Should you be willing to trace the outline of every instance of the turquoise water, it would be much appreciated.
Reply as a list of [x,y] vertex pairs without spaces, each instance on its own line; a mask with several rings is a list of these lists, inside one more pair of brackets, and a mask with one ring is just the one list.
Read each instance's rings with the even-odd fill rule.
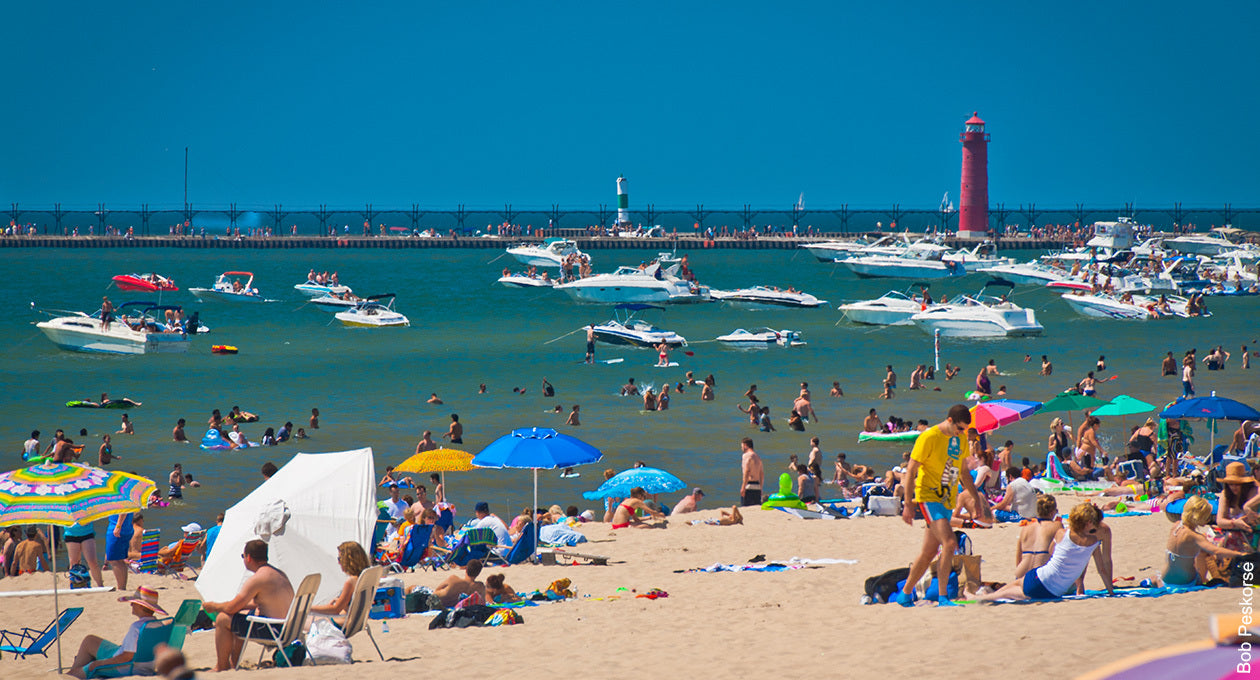
[[[120,467],[163,481],[176,461],[205,485],[169,508],[151,511],[168,534],[190,519],[206,524],[256,486],[265,460],[282,465],[294,454],[372,446],[379,471],[408,457],[424,428],[443,433],[453,411],[465,425],[465,449],[475,452],[517,426],[557,427],[602,448],[605,461],[583,469],[580,479],[560,479],[554,470],[540,474],[540,501],[589,507],[579,492],[597,487],[605,467],[624,469],[639,460],[671,471],[709,494],[708,505],[734,503],[739,474],[738,440],[751,435],[771,472],[782,470],[790,453],[806,456],[809,436],[819,435],[828,458],[846,450],[849,461],[887,467],[903,450],[894,444],[855,443],[866,410],[935,422],[970,389],[981,364],[995,358],[1011,397],[1044,400],[1077,381],[1103,353],[1115,381],[1099,389],[1103,398],[1126,393],[1159,405],[1181,394],[1178,380],[1158,377],[1162,354],[1222,344],[1235,355],[1226,372],[1199,371],[1197,389],[1260,403],[1255,374],[1239,370],[1239,345],[1256,345],[1258,298],[1212,299],[1209,319],[1131,322],[1079,318],[1052,292],[1021,286],[1014,299],[1035,309],[1047,332],[1040,338],[987,341],[942,341],[942,360],[964,367],[957,380],[928,383],[942,392],[905,390],[915,363],[932,363],[932,339],[913,327],[873,329],[840,321],[839,302],[874,297],[906,282],[858,280],[801,252],[734,250],[691,252],[691,265],[703,282],[723,289],[759,284],[797,287],[832,301],[828,308],[755,310],[723,305],[675,306],[648,318],[689,338],[694,357],[673,353],[681,367],[657,370],[655,352],[599,345],[597,359],[625,358],[622,364],[583,366],[584,334],[548,341],[612,315],[608,306],[575,304],[559,292],[502,288],[494,283],[508,259],[491,250],[200,250],[164,249],[73,250],[5,249],[0,255],[10,275],[10,305],[0,310],[1,368],[7,388],[0,439],[8,444],[7,468],[18,466],[21,441],[37,428],[45,445],[59,426],[77,441],[79,428],[89,429],[86,452],[95,455],[101,433],[118,430],[120,411],[67,409],[63,402],[111,393],[145,402],[129,412],[137,434],[113,437]],[[223,270],[252,270],[262,294],[281,301],[260,305],[197,301],[183,289],[162,299],[197,311],[213,330],[184,355],[108,356],[61,352],[33,326],[41,317],[29,308],[93,311],[107,293],[115,303],[147,297],[110,288],[111,275],[152,270],[174,277],[180,287],[207,286]],[[398,309],[413,321],[409,329],[345,329],[291,288],[312,268],[334,270],[360,294],[396,292]],[[199,441],[211,410],[235,406],[260,414],[262,422],[242,427],[251,440],[288,420],[305,427],[312,406],[321,409],[321,427],[308,440],[241,452],[211,452],[169,440],[176,419],[186,417],[188,437]],[[446,475],[450,495],[466,513],[477,500],[488,500],[500,514],[515,514],[531,495],[529,471],[477,471]],[[618,389],[630,375],[646,385],[681,381],[686,370],[717,376],[717,401],[700,403],[698,389],[675,395],[669,412],[641,413],[639,399],[618,397]],[[808,346],[739,351],[704,341],[742,326],[800,329]],[[998,432],[1030,457],[1041,451],[1051,414],[1042,414]],[[779,433],[756,433],[736,407],[751,382],[772,411]],[[801,381],[809,381],[820,420],[801,433],[787,431],[785,419]],[[653,252],[594,251],[597,272],[653,256]],[[893,401],[878,400],[886,363],[895,364],[900,386]],[[936,295],[979,290],[983,276],[937,285]],[[1048,354],[1056,367],[1053,378],[1037,377],[1040,354]],[[582,426],[562,426],[572,404],[581,404]],[[240,355],[211,355],[210,344],[236,344]],[[544,399],[538,386],[545,376],[557,389],[555,398]],[[1119,437],[1119,419],[1106,419],[1102,435]],[[826,396],[834,379],[845,389],[842,400]],[[431,392],[446,400],[441,407],[424,403]]]

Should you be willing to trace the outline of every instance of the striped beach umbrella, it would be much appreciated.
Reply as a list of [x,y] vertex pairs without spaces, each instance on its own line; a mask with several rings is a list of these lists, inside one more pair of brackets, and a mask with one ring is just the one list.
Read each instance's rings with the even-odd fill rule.
[[[156,489],[154,481],[139,476],[85,465],[57,463],[45,463],[0,474],[0,526],[31,524],[46,524],[66,527],[78,523],[85,523],[142,509]],[[54,617],[59,611],[56,565],[56,549],[51,548],[54,604]],[[58,672],[62,669],[60,630],[57,634]]]
[[972,416],[972,425],[980,434],[995,430],[1002,426],[1016,422],[1030,416],[1040,410],[1042,406],[1041,402],[1007,399],[1002,399],[982,402],[978,403],[970,409]]

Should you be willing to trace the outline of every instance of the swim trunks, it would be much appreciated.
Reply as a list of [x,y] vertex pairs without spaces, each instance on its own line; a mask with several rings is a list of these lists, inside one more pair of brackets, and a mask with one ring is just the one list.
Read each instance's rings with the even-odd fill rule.
[[921,502],[919,505],[925,519],[930,522],[938,520],[950,521],[953,512],[942,503],[936,502]]
[[586,345],[586,352],[589,354],[593,354],[595,351],[595,343],[592,341],[588,341]]
[[745,488],[742,495],[741,502],[741,506],[749,506],[760,505],[761,501],[761,490],[759,486],[755,488]]
[[246,637],[248,632],[251,639],[269,639],[268,635],[279,638],[282,632],[282,624],[268,624],[255,622],[251,625],[247,618],[252,613],[242,612],[233,615],[231,621],[231,631],[239,637]]
[[458,437],[451,439],[451,443],[456,444],[462,444],[462,438]]

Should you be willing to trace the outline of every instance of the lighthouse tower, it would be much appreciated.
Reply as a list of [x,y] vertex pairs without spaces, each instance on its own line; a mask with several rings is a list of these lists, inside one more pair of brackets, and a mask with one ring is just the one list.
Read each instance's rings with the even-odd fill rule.
[[984,132],[985,122],[973,111],[973,116],[965,122],[964,131],[960,137],[963,146],[958,235],[964,238],[980,238],[985,236],[988,230],[987,145],[990,136]]
[[626,226],[630,225],[630,216],[628,206],[627,180],[623,176],[619,176],[616,181],[617,191],[617,223],[622,226]]

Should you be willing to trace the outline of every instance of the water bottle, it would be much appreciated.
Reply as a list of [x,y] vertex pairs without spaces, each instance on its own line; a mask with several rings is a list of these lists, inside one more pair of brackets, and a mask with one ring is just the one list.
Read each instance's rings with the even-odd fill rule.
[[388,620],[382,620],[382,628],[381,632],[384,634],[390,633],[389,632]]

